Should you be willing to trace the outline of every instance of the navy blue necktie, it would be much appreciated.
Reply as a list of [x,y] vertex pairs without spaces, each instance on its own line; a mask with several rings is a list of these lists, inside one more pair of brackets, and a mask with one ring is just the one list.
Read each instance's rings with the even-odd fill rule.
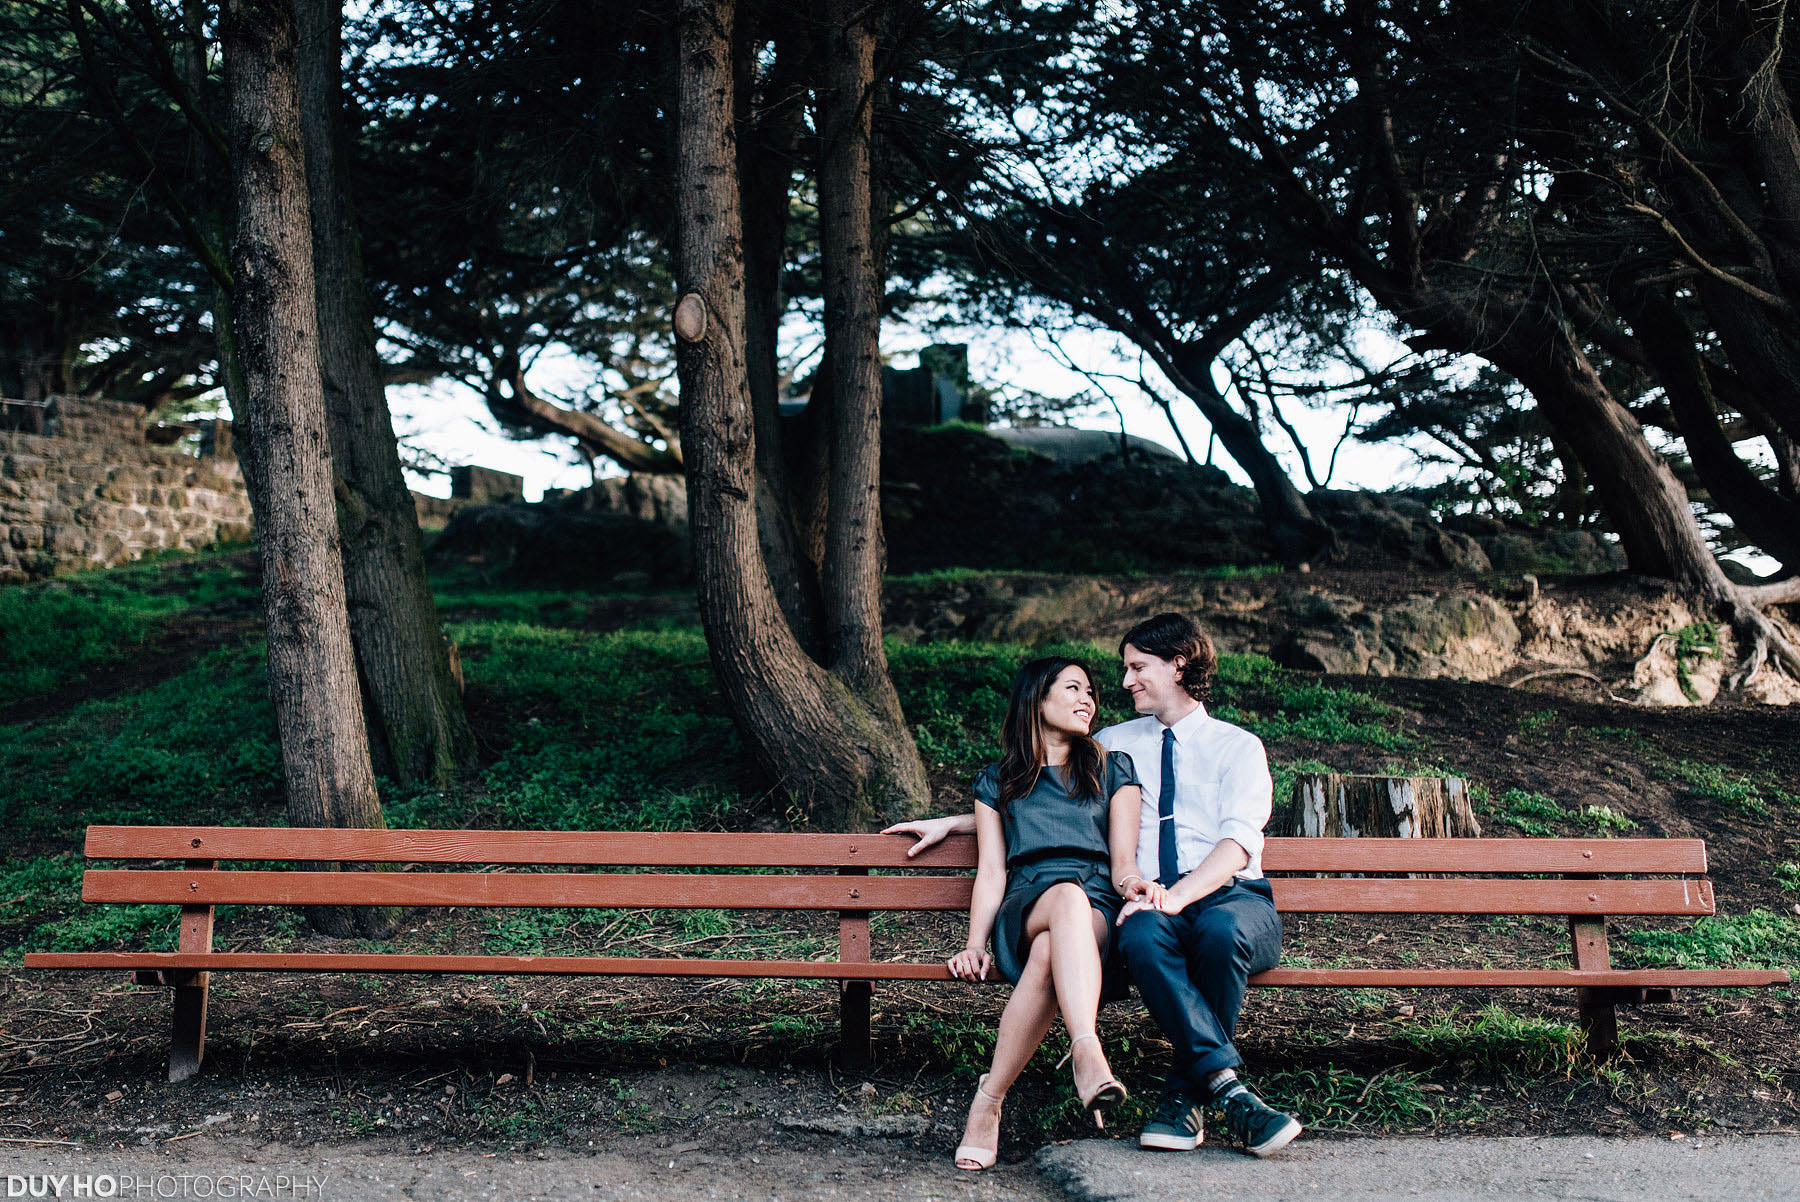
[[1172,887],[1179,879],[1176,827],[1174,816],[1175,787],[1174,768],[1175,737],[1171,728],[1165,728],[1163,735],[1159,797],[1159,883],[1166,887]]

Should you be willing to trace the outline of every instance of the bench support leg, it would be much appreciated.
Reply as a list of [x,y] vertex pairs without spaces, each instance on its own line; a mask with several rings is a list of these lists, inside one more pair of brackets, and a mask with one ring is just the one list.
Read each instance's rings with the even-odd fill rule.
[[169,1066],[169,1081],[176,1084],[198,1075],[203,1057],[209,984],[207,972],[192,974],[192,983],[177,983],[174,989],[173,1024]]
[[[170,1083],[186,1081],[198,1074],[203,1059],[210,973],[201,971],[183,974],[167,973],[168,982],[174,986],[173,1024],[169,1068]],[[178,950],[184,952],[209,953],[212,949],[214,913],[211,905],[182,907]],[[187,861],[189,869],[212,869],[217,865],[212,861]]]
[[840,1033],[839,1062],[844,1068],[865,1068],[872,1060],[871,1011],[873,984],[867,981],[845,981],[841,983],[840,1004]]

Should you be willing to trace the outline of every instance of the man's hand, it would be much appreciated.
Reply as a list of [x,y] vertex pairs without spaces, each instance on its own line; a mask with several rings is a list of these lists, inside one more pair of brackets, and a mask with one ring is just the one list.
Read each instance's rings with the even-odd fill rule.
[[972,815],[954,817],[936,818],[898,823],[883,829],[880,833],[913,835],[918,841],[906,852],[909,858],[944,840],[949,835],[959,833],[970,833],[973,825]]
[[967,947],[948,960],[948,968],[952,975],[958,979],[968,982],[985,980],[992,966],[992,957],[985,948]]
[[1129,880],[1122,894],[1126,902],[1116,923],[1121,925],[1128,916],[1141,910],[1165,911],[1169,890],[1157,882],[1137,878]]

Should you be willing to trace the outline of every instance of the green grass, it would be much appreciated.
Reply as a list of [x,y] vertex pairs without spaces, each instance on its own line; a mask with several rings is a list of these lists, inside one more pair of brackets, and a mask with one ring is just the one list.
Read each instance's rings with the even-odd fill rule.
[[154,635],[160,623],[172,614],[202,606],[245,602],[259,595],[254,574],[224,559],[243,548],[230,548],[206,554],[172,553],[118,568],[82,573],[42,583],[0,589],[0,629],[7,633],[0,641],[0,697],[16,700],[46,693],[102,667],[126,660]]
[[1794,795],[1717,764],[1692,761],[1684,759],[1667,766],[1661,775],[1679,782],[1692,795],[1717,800],[1746,816],[1764,818],[1771,815],[1771,802],[1793,806],[1797,799]]
[[1368,1076],[1329,1064],[1313,1068],[1298,1068],[1257,1075],[1257,1087],[1271,1105],[1295,1114],[1309,1128],[1345,1131],[1413,1129],[1435,1125],[1439,1115],[1421,1086],[1425,1073],[1390,1069]]
[[1686,968],[1783,968],[1800,973],[1800,917],[1759,908],[1742,915],[1716,915],[1699,918],[1688,931],[1640,930],[1623,932],[1620,962],[1632,966]]
[[1392,750],[1412,747],[1414,740],[1389,725],[1399,711],[1379,699],[1353,689],[1331,687],[1279,667],[1262,654],[1220,656],[1214,711],[1219,717],[1245,726],[1264,740],[1305,739],[1326,743],[1367,745]]
[[1556,828],[1550,823],[1569,823],[1575,818],[1551,797],[1515,788],[1506,791],[1492,803],[1497,815],[1503,822],[1528,835],[1548,836],[1556,834]]
[[1530,1076],[1565,1075],[1573,1072],[1584,1047],[1583,1035],[1575,1025],[1534,1016],[1517,1014],[1498,1005],[1490,1005],[1466,1018],[1455,1012],[1416,1023],[1398,1026],[1394,1031],[1395,1040],[1419,1056],[1440,1063],[1460,1063],[1500,1073]]

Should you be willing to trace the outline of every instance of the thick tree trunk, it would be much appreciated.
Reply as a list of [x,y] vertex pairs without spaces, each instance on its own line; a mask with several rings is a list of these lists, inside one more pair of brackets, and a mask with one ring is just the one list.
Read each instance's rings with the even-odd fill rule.
[[1504,328],[1491,330],[1471,347],[1518,379],[1535,396],[1541,413],[1584,465],[1589,484],[1618,533],[1632,571],[1665,578],[1718,598],[1727,583],[1706,541],[1683,488],[1663,459],[1649,444],[1636,418],[1612,396],[1586,356],[1534,301],[1526,301],[1522,312],[1502,313],[1489,310],[1481,320],[1492,325],[1511,317]]
[[1713,502],[1727,513],[1740,535],[1791,567],[1800,565],[1800,505],[1762,482],[1737,455],[1732,442],[1721,425],[1716,398],[1694,333],[1668,298],[1632,291],[1622,291],[1616,302],[1632,324],[1662,384],[1674,421],[1687,447],[1692,464]]
[[341,90],[342,0],[297,0],[300,98],[309,191],[324,401],[336,478],[336,496],[351,633],[368,699],[373,703],[369,725],[396,779],[407,784],[448,785],[475,765],[476,749],[427,577],[415,507],[401,469],[368,307],[358,228],[349,195]]
[[[230,260],[235,287],[235,350],[245,387],[240,456],[255,513],[263,572],[270,688],[281,745],[289,821],[298,826],[380,827],[383,823],[366,737],[347,617],[319,363],[310,226],[298,98],[293,0],[227,0],[222,27],[235,215]],[[312,916],[330,931],[348,933],[368,918],[377,927],[382,914],[315,909]]]
[[[740,729],[766,770],[822,824],[850,827],[911,808],[924,799],[923,780],[910,739],[841,679],[812,661],[792,637],[771,584],[757,537],[754,430],[744,356],[744,272],[731,61],[734,4],[729,0],[681,0],[676,187],[678,224],[676,275],[683,306],[703,305],[704,328],[691,327],[678,343],[684,442],[699,605],[715,669]],[[910,755],[913,772],[901,769]]]
[[1251,479],[1263,521],[1283,558],[1294,563],[1336,558],[1342,547],[1334,532],[1311,512],[1305,500],[1262,437],[1261,431],[1222,395],[1212,379],[1213,358],[1208,351],[1178,362],[1171,380],[1194,402],[1227,452]]
[[770,95],[768,73],[780,77],[780,67],[763,68],[760,62],[766,38],[749,29],[740,29],[734,50],[738,123],[742,136],[739,159],[746,293],[746,364],[756,440],[758,523],[767,565],[782,611],[801,646],[812,656],[822,653],[824,628],[818,559],[808,557],[797,525],[780,418],[780,369],[777,346],[785,304],[782,286],[792,177],[802,124],[802,105],[795,99]]

